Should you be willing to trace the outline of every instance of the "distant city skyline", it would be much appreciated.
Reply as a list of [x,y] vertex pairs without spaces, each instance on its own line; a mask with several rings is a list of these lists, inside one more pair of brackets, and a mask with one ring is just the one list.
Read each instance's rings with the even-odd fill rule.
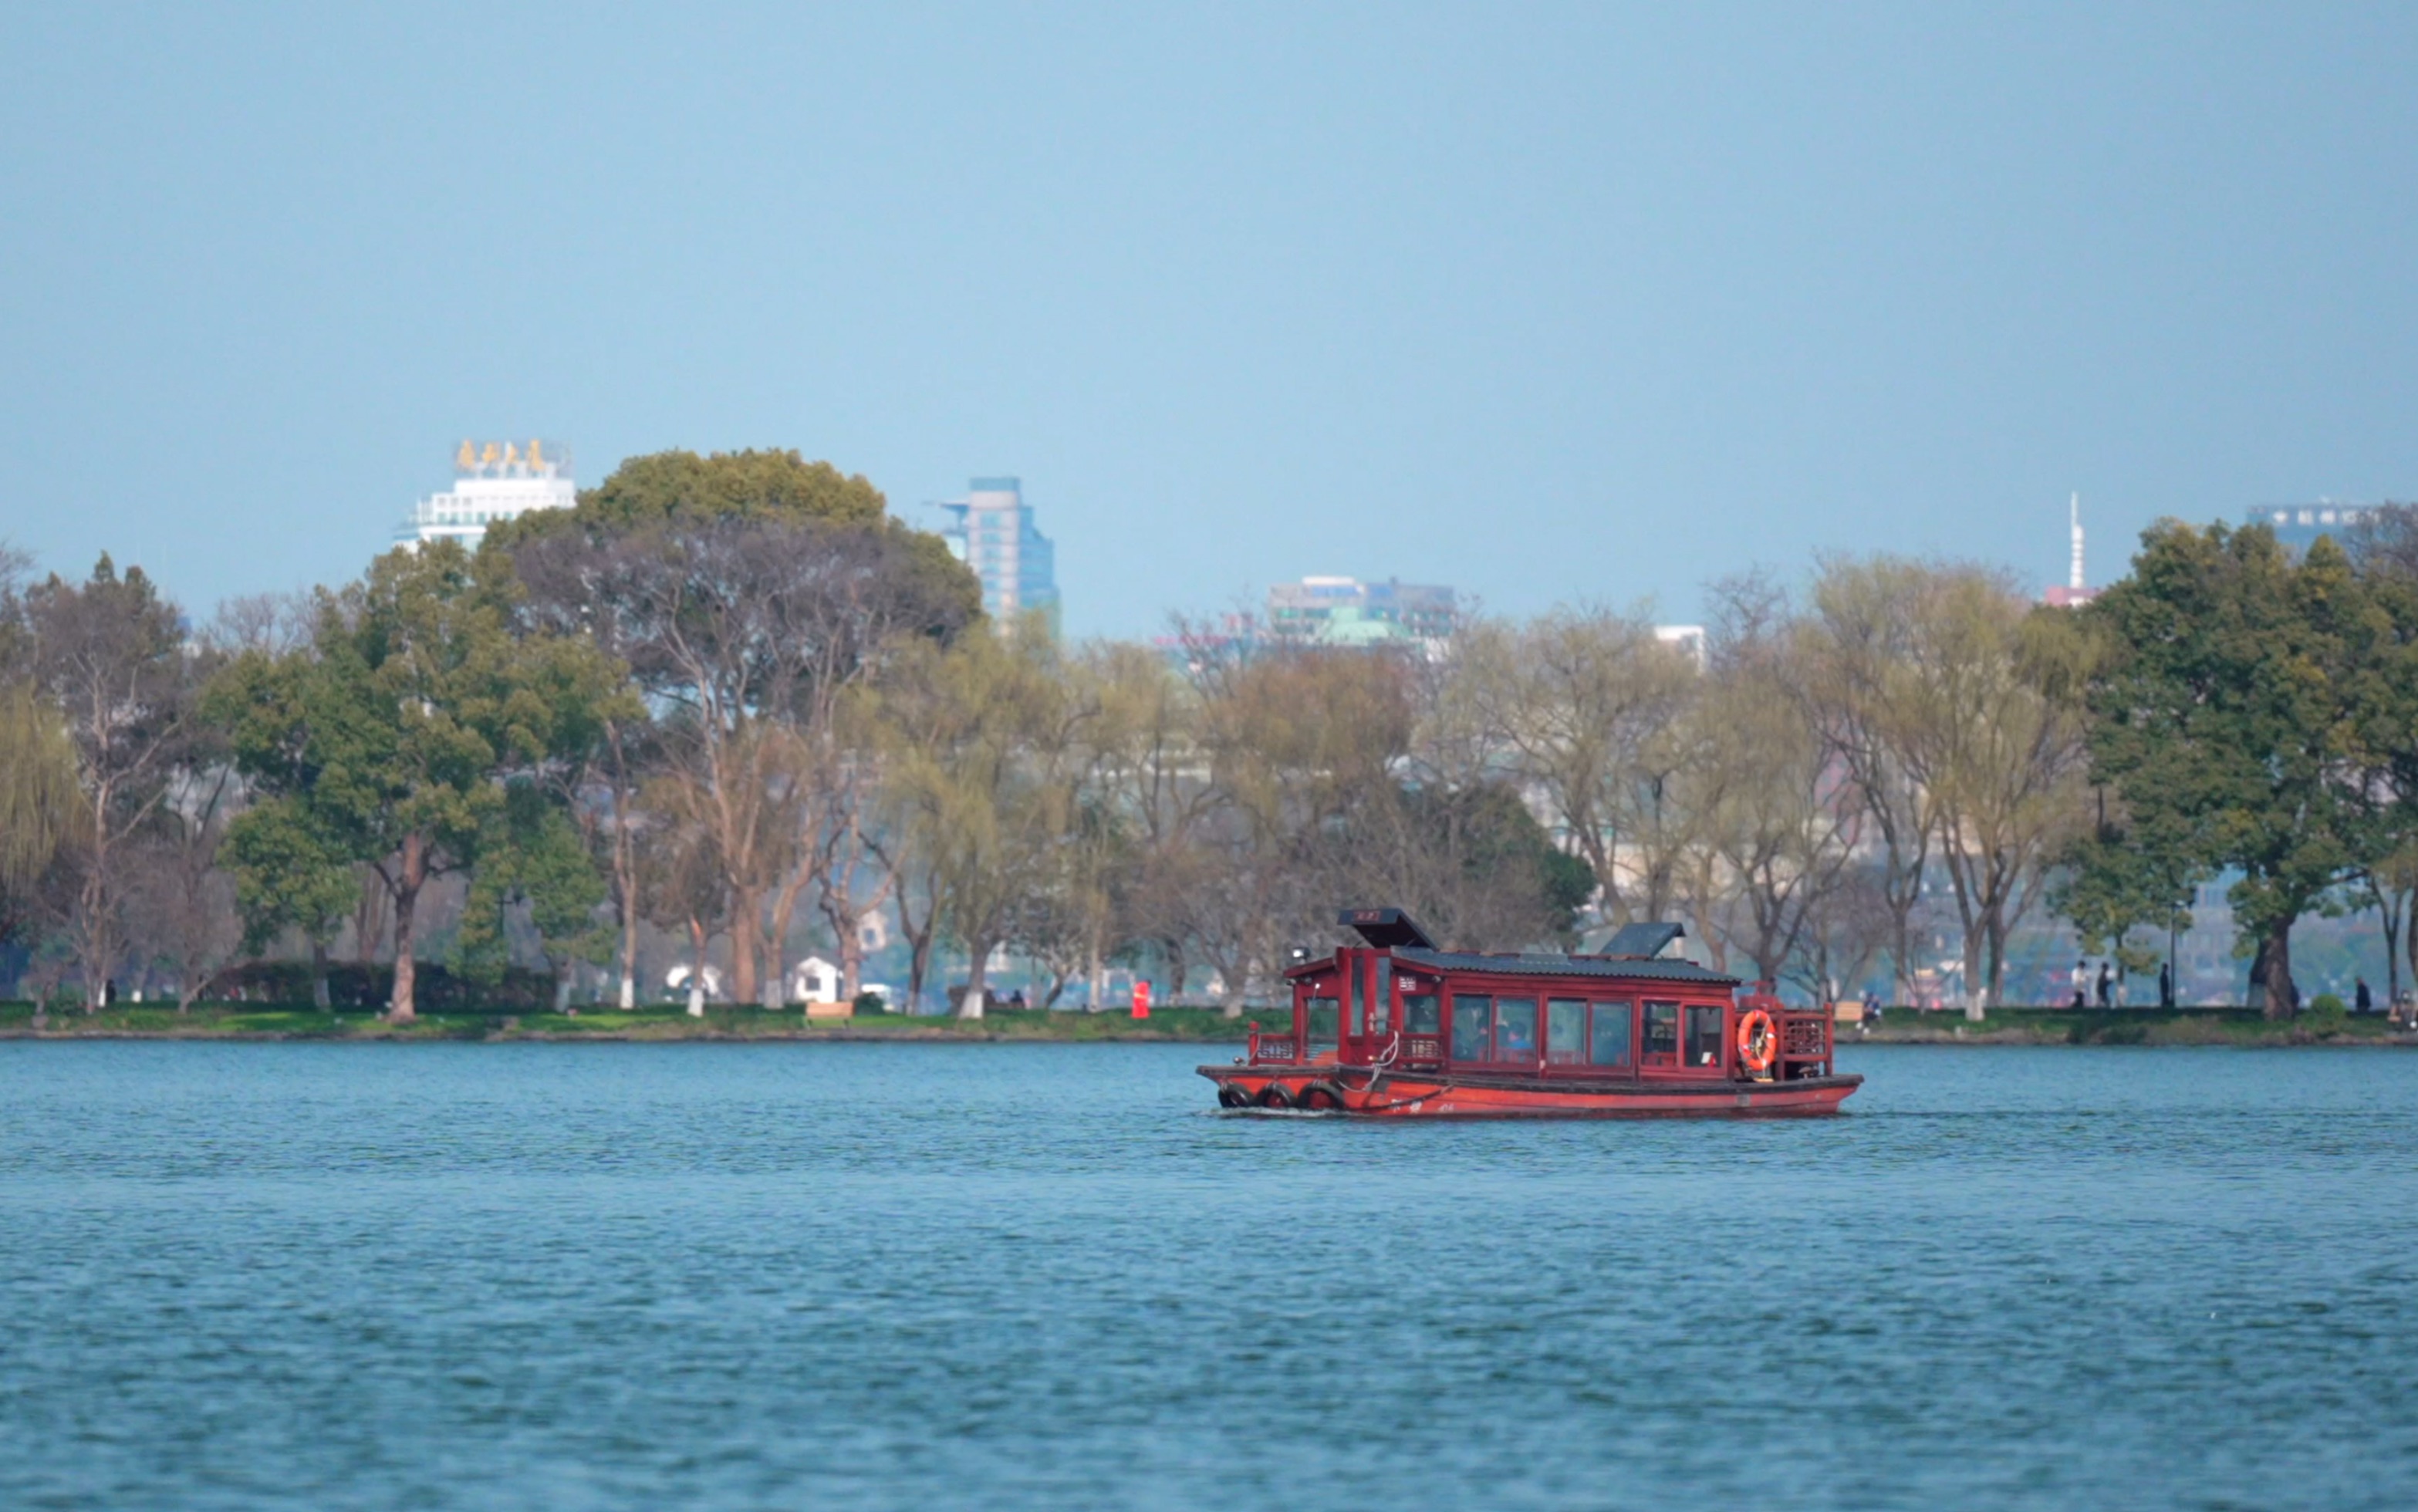
[[[983,583],[985,613],[1008,619],[1026,609],[1039,608],[1057,625],[1063,620],[1063,598],[1055,578],[1055,540],[1037,528],[1033,509],[1023,500],[1020,476],[972,478],[965,498],[928,502],[951,517],[937,524],[892,504],[892,513],[941,535]],[[570,448],[537,437],[525,443],[463,440],[453,449],[454,488],[417,500],[391,536],[398,544],[450,537],[475,550],[488,525],[534,508],[569,507],[576,501]],[[1263,630],[1275,635],[1337,645],[1363,645],[1387,639],[1443,641],[1460,614],[1454,588],[1311,573],[1293,580],[1278,575],[1263,592]],[[2239,524],[2270,526],[2288,548],[2302,553],[2320,535],[2339,536],[2372,515],[2378,504],[2322,499],[2313,503],[2254,506],[2242,512]],[[2067,608],[2089,603],[2106,587],[2106,573],[2092,582],[2079,493],[2068,499],[2070,548],[2067,580],[2043,588],[2042,602]],[[1703,657],[1705,630],[1700,625],[1657,626],[1657,633]],[[1169,602],[1160,616],[1213,613],[1206,602]]]
[[[2271,501],[2418,495],[2418,287],[2403,267],[2418,232],[2418,12],[2406,8],[2125,8],[1272,6],[1090,11],[698,5],[656,12],[495,9],[468,46],[458,16],[376,1],[314,10],[13,7],[1,16],[0,444],[12,459],[0,534],[76,575],[104,549],[150,570],[197,615],[226,596],[354,578],[427,478],[431,443],[506,422],[576,444],[587,478],[662,449],[793,448],[875,481],[909,521],[987,458],[1041,486],[1069,634],[1149,635],[1175,607],[1212,612],[1331,564],[1374,578],[1451,584],[1495,614],[1594,600],[1701,619],[1706,583],[1757,564],[1798,575],[1824,550],[1944,554],[2004,566],[2029,586],[2064,578],[2066,499],[2080,490],[2103,581],[2156,517],[2233,522]],[[641,97],[712,108],[620,109]]]
[[1367,582],[1346,575],[1318,574],[1271,586],[1267,592],[1263,632],[1278,641],[1336,647],[1363,647],[1400,643],[1439,649],[1453,637],[1460,621],[1458,596],[1451,586],[1405,584],[1397,579]]

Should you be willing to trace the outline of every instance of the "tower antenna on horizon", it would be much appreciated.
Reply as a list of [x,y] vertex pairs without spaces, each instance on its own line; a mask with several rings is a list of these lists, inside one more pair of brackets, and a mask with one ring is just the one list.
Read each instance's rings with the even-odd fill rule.
[[2070,588],[2077,592],[2087,588],[2085,559],[2085,533],[2079,518],[2078,491],[2070,498],[2071,543]]

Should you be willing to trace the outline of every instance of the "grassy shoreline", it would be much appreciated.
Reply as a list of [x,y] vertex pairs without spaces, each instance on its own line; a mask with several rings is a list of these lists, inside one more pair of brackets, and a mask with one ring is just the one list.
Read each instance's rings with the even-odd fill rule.
[[1991,1011],[1979,1024],[1967,1020],[1961,1011],[1921,1013],[1906,1009],[1890,1009],[1881,1025],[1861,1032],[1857,1026],[1839,1026],[1838,1044],[2096,1046],[2230,1046],[2257,1047],[2312,1046],[2418,1046],[2418,1033],[2391,1029],[2383,1015],[2303,1015],[2293,1020],[2271,1023],[2256,1009],[2211,1008],[2077,1010],[2068,1008],[2012,1008]]
[[89,1016],[75,1007],[40,1013],[32,1002],[0,1002],[0,1038],[404,1042],[813,1041],[1242,1043],[1250,1018],[1230,1019],[1215,1009],[1161,1008],[1140,1021],[1125,1014],[1009,1012],[965,1023],[948,1017],[878,1014],[808,1023],[800,1010],[782,1012],[718,1005],[692,1019],[680,1005],[650,1005],[627,1012],[584,1006],[574,1015],[497,1010],[431,1013],[407,1025],[390,1025],[365,1009],[325,1011],[303,1005],[210,1002],[179,1016],[173,1004],[120,1004]]
[[[1002,1012],[972,1023],[936,1016],[878,1014],[808,1023],[803,1014],[716,1005],[694,1019],[678,1005],[651,1005],[630,1012],[587,1007],[574,1014],[452,1010],[398,1027],[365,1010],[319,1011],[306,1005],[212,1002],[180,1016],[172,1004],[121,1004],[90,1016],[76,1007],[41,1013],[34,1003],[0,1001],[0,1038],[397,1042],[949,1042],[961,1043],[1109,1042],[1240,1044],[1252,1017],[1272,1025],[1277,1016],[1266,1008],[1232,1019],[1213,1008],[1158,1008],[1144,1021],[1121,1013]],[[2250,1009],[2128,1009],[2104,1012],[2012,1008],[1994,1011],[1977,1025],[1955,1012],[1923,1014],[1898,1008],[1869,1031],[1841,1025],[1840,1045],[2096,1046],[2418,1046],[2418,1033],[2392,1031],[2380,1016],[2319,1016],[2272,1024]]]

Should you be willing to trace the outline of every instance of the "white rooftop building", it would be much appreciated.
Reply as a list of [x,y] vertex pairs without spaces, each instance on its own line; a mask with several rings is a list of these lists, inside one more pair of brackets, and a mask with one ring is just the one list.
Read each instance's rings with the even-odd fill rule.
[[467,549],[475,550],[489,525],[538,509],[569,508],[576,502],[569,450],[555,442],[533,438],[524,448],[515,442],[462,442],[455,457],[455,482],[451,490],[420,500],[396,532],[397,543],[415,544],[443,539],[456,540]]
[[1701,672],[1708,667],[1708,638],[1706,627],[1699,625],[1678,624],[1659,624],[1652,627],[1652,632],[1657,642],[1687,655]]

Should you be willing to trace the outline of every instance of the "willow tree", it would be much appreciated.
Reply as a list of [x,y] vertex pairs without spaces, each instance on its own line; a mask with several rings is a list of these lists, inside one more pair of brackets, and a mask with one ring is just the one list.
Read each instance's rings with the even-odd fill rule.
[[1915,654],[1919,608],[1936,598],[1936,586],[1960,569],[1890,556],[1824,560],[1813,588],[1806,635],[1808,661],[1800,695],[1849,787],[1855,810],[1858,848],[1869,860],[1869,893],[1884,916],[1897,1001],[1915,1000],[1915,920],[1933,872],[1937,826],[1929,793],[1914,778],[1899,737],[1896,695],[1905,685],[1899,672]]
[[1187,934],[1222,977],[1229,1016],[1239,1015],[1246,993],[1279,981],[1289,945],[1324,937],[1356,868],[1352,851],[1371,827],[1363,806],[1386,802],[1395,790],[1395,768],[1411,751],[1418,714],[1409,663],[1391,652],[1288,647],[1232,662],[1205,665],[1196,674],[1200,702],[1198,737],[1211,788],[1209,812],[1192,832],[1200,864],[1183,899]]
[[1056,879],[1075,826],[1084,733],[1096,707],[1068,677],[1047,635],[1033,632],[1005,637],[981,626],[945,649],[931,641],[910,642],[885,675],[880,694],[894,826],[919,854],[935,885],[941,926],[968,954],[970,974],[957,1009],[960,1017],[982,1017],[988,956],[1011,938],[1018,911]]
[[57,710],[31,684],[19,585],[32,562],[25,554],[0,541],[0,943],[11,937],[28,910],[35,890],[73,827],[80,807],[75,751]]
[[1469,718],[1507,753],[1519,779],[1548,803],[1558,832],[1602,882],[1604,913],[1613,922],[1661,917],[1674,903],[1678,821],[1670,783],[1693,752],[1678,735],[1687,705],[1698,689],[1697,666],[1690,654],[1659,639],[1645,612],[1590,607],[1554,610],[1524,625],[1477,624],[1464,635],[1448,678],[1446,699],[1470,705]]
[[75,748],[58,713],[24,682],[0,687],[0,941],[9,937],[59,848],[71,837],[82,812]]
[[1723,893],[1711,917],[1722,946],[1748,955],[1759,979],[1777,982],[1794,959],[1853,857],[1855,803],[1805,695],[1814,676],[1814,644],[1783,594],[1763,577],[1752,575],[1716,585],[1720,606],[1709,673],[1699,710],[1709,799],[1697,817]]
[[1975,1018],[2002,997],[2008,936],[2042,899],[2053,862],[2084,820],[2085,726],[2080,690],[2089,664],[2089,642],[2063,611],[2034,610],[1999,573],[1960,566],[1933,572],[1912,585],[1905,612],[1904,656],[1887,668],[1875,692],[1879,720],[1897,761],[1924,796],[1938,843],[1937,861],[1963,926],[1967,1012]]

